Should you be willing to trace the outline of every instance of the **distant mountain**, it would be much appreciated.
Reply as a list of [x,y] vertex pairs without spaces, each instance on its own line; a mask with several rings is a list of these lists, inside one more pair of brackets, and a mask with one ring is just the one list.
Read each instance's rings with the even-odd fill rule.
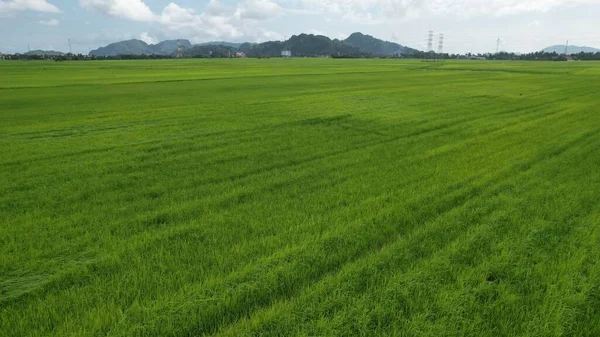
[[253,44],[247,43],[240,45],[239,50],[245,52],[247,56],[254,57],[258,56],[275,57],[280,56],[282,50],[290,50],[293,56],[303,57],[307,57],[337,55],[363,55],[368,54],[378,56],[390,56],[396,54],[412,54],[418,52],[417,50],[394,43],[380,40],[368,35],[364,35],[360,33],[355,33],[345,40],[331,39],[325,36],[320,35],[306,34],[295,35],[286,41],[272,41],[259,44]]
[[90,52],[90,56],[106,56],[129,55],[140,55],[144,54],[149,55],[155,54],[160,55],[171,55],[177,53],[179,42],[183,48],[191,48],[192,46],[189,40],[171,40],[163,41],[157,44],[150,45],[143,41],[135,39],[124,41],[110,44],[105,47],[99,48]]
[[357,32],[352,34],[346,39],[343,41],[358,48],[363,52],[369,53],[375,55],[382,55],[405,54],[411,54],[419,51],[408,47],[406,47],[396,43],[385,41],[375,38],[369,35],[365,35],[361,33]]
[[184,50],[184,57],[205,58],[215,57],[218,58],[224,58],[231,57],[235,56],[238,49],[230,46],[222,45],[217,45],[204,44],[200,45],[195,45],[191,48]]
[[[582,46],[569,45],[568,48],[568,54],[578,54],[582,52],[587,53],[596,53],[600,52],[600,49],[590,47]],[[564,54],[566,45],[556,45],[554,46],[548,47],[542,50],[542,52],[551,53]]]
[[271,41],[258,44],[247,43],[240,45],[239,50],[243,52],[248,56],[253,57],[280,57],[283,50],[291,50],[293,56],[302,57],[312,57],[327,56],[337,54],[357,54],[361,52],[358,48],[345,43],[339,40],[332,40],[326,36],[309,34],[293,35],[288,41]]
[[172,40],[164,41],[154,45],[150,45],[140,40],[128,40],[110,44],[105,47],[99,48],[90,52],[90,56],[139,55],[143,54],[174,55],[177,51],[179,42],[184,49],[184,55],[188,57],[220,57],[214,55],[229,55],[238,51],[243,52],[250,57],[280,57],[283,50],[291,50],[293,56],[301,57],[340,56],[354,55],[359,56],[369,55],[376,56],[389,56],[397,54],[413,54],[419,51],[396,43],[376,39],[371,36],[358,33],[354,33],[345,40],[331,39],[324,35],[303,34],[295,35],[285,41],[272,41],[261,43],[236,43],[221,41],[202,43],[192,45],[188,40]]
[[149,45],[150,49],[152,50],[154,54],[165,55],[169,55],[174,54],[177,52],[180,42],[183,49],[193,47],[189,40],[181,40],[166,40],[154,45]]
[[52,50],[48,51],[44,50],[34,50],[24,53],[24,55],[29,55],[48,56],[60,56],[64,55],[64,53]]
[[148,44],[143,41],[134,39],[132,40],[123,41],[110,44],[105,47],[102,47],[95,50],[90,51],[90,56],[105,56],[128,55],[133,55],[150,54],[151,50]]
[[242,43],[237,43],[222,41],[213,41],[211,42],[207,42],[194,44],[194,46],[219,46],[236,48],[237,50],[241,44]]

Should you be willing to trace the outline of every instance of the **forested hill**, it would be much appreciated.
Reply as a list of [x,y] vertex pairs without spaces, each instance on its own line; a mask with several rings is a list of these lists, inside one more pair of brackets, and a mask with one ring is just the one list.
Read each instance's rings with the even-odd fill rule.
[[108,45],[91,51],[89,55],[92,56],[105,56],[128,55],[140,55],[144,54],[149,55],[155,54],[156,55],[171,55],[177,52],[178,45],[180,45],[184,48],[191,48],[192,44],[187,40],[168,40],[152,45],[140,40],[133,39],[114,43]]
[[578,46],[572,45],[567,47],[566,45],[556,45],[554,46],[548,47],[542,50],[542,52],[549,53],[565,54],[564,53],[566,49],[568,53],[568,54],[573,55],[571,54],[590,53],[596,53],[600,52],[600,49],[590,47],[582,46]]
[[386,56],[417,53],[417,50],[395,43],[381,40],[371,36],[360,33],[354,33],[344,40],[332,39],[326,36],[309,34],[295,35],[285,41],[272,41],[261,43],[244,43],[240,44],[228,42],[215,42],[192,45],[188,40],[170,40],[161,42],[155,45],[150,45],[140,40],[130,40],[114,43],[90,52],[91,56],[142,55],[173,55],[177,53],[178,45],[183,46],[185,56],[201,56],[211,54],[215,52],[222,53],[242,52],[251,57],[273,57],[280,56],[282,50],[291,50],[293,56],[306,57],[313,57],[335,55],[363,55]]
[[365,35],[358,32],[350,35],[344,42],[358,48],[362,51],[376,55],[412,54],[419,52],[418,50],[395,43],[381,40],[369,35]]

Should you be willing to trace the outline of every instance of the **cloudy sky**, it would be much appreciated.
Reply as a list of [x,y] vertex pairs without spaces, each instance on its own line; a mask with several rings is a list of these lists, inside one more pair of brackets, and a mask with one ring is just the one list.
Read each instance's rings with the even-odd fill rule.
[[500,50],[529,52],[570,40],[570,44],[600,47],[600,0],[0,0],[0,52],[24,52],[27,48],[68,51],[68,38],[72,41],[73,52],[87,53],[91,49],[124,39],[138,38],[152,44],[165,39],[184,38],[197,42],[222,40],[239,42],[244,41],[257,42],[282,39],[302,32],[326,35],[335,38],[344,38],[353,32],[358,31],[420,49],[426,49],[428,31],[434,31],[436,38],[441,33],[445,35],[444,51],[454,53],[495,51],[497,39],[501,39]]

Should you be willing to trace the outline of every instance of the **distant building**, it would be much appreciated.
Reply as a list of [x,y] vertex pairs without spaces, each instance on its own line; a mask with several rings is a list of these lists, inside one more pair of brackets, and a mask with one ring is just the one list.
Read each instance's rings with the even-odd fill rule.
[[236,55],[237,58],[245,58],[246,56],[244,52],[237,52]]
[[284,57],[292,57],[292,53],[291,50],[284,50],[281,52],[281,56]]

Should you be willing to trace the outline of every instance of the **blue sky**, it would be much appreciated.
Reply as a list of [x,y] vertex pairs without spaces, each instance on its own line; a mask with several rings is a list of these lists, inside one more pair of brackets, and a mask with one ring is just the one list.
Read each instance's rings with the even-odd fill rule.
[[440,32],[445,36],[444,50],[453,53],[495,51],[497,39],[501,39],[500,49],[519,52],[535,51],[550,45],[564,44],[567,39],[574,45],[585,45],[600,48],[600,0],[205,0],[199,1],[185,0],[0,0],[0,52],[25,52],[27,48],[68,51],[68,39],[72,40],[73,51],[84,53],[103,45],[125,39],[137,38],[152,43],[167,39],[184,38],[196,42],[222,40],[239,42],[244,41],[257,42],[283,39],[294,34],[305,33],[323,34],[333,38],[344,38],[353,32],[358,31],[420,49],[426,49],[428,30],[434,30],[436,38]]

